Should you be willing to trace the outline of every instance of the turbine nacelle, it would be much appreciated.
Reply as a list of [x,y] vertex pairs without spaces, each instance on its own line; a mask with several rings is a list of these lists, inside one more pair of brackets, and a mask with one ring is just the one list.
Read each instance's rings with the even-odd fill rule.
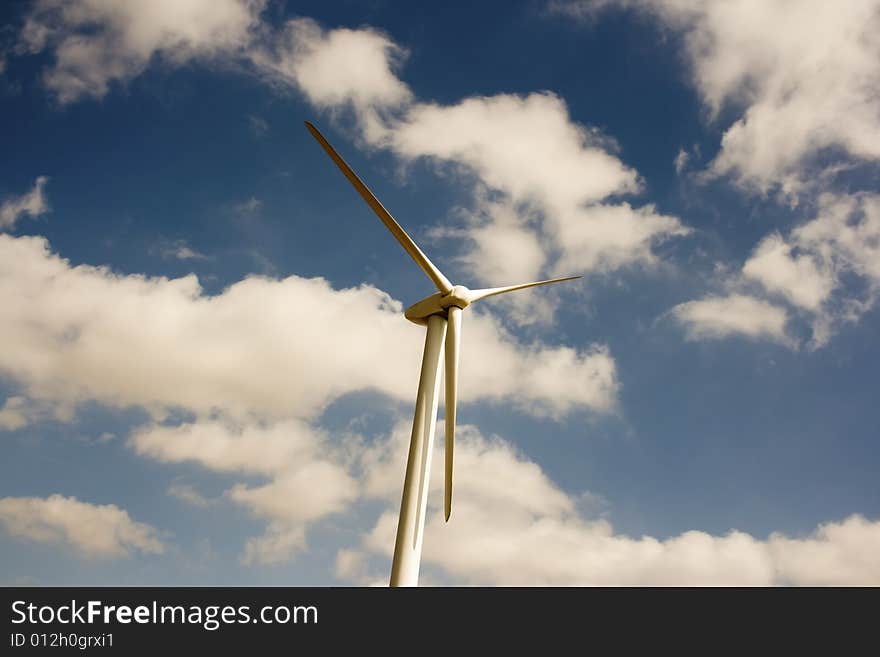
[[447,318],[448,308],[453,307],[464,309],[470,305],[472,300],[472,292],[466,286],[454,285],[449,293],[438,292],[428,296],[409,307],[405,312],[406,319],[419,325],[425,326],[429,317],[433,315],[441,315]]

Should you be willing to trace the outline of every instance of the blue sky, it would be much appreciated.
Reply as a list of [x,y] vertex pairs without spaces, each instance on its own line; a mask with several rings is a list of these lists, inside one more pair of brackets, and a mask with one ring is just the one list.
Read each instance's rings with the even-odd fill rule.
[[387,581],[423,331],[404,320],[401,309],[431,292],[431,286],[310,137],[302,121],[314,121],[451,280],[475,287],[509,284],[551,275],[582,274],[579,282],[488,302],[465,317],[456,501],[449,525],[442,523],[440,457],[435,459],[422,580],[442,584],[787,584],[880,583],[880,489],[876,391],[880,238],[880,66],[880,3],[864,0],[831,11],[825,3],[538,2],[417,7],[410,3],[152,2],[45,2],[4,4],[0,67],[0,314],[0,429],[6,454],[0,462],[0,580],[7,584],[366,584]]

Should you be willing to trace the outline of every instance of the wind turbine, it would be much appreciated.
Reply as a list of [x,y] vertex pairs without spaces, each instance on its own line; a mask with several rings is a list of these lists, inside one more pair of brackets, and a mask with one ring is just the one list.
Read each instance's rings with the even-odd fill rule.
[[305,126],[405,250],[437,287],[437,292],[415,303],[405,311],[405,318],[427,328],[404,484],[390,580],[390,586],[417,586],[421,555],[426,509],[430,467],[439,397],[441,350],[445,347],[445,488],[444,511],[447,523],[451,513],[454,440],[456,417],[458,370],[463,310],[481,299],[518,290],[581,278],[572,276],[508,286],[473,290],[452,283],[429,259],[313,124],[306,121]]

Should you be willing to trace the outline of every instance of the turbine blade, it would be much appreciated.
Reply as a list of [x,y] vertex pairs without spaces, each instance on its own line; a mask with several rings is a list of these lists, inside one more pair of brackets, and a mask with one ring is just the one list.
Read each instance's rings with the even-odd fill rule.
[[306,127],[366,202],[373,210],[388,229],[410,256],[428,276],[442,293],[451,292],[452,284],[444,275],[428,258],[345,161],[336,151],[313,124],[305,121]]
[[492,296],[528,288],[572,280],[578,279],[582,276],[570,276],[558,278],[503,287],[482,289],[470,290],[468,297],[471,303]]
[[458,367],[461,339],[462,309],[452,305],[448,310],[445,350],[446,367],[445,374],[445,493],[444,505],[445,519],[448,523],[451,513],[452,495],[454,439],[456,419],[458,376]]

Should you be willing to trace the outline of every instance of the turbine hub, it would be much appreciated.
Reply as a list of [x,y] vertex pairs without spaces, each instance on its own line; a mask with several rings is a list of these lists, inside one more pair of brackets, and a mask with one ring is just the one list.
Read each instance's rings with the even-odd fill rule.
[[441,304],[445,309],[451,306],[455,306],[463,309],[470,305],[470,291],[467,287],[460,285],[455,285],[450,292],[441,298]]

